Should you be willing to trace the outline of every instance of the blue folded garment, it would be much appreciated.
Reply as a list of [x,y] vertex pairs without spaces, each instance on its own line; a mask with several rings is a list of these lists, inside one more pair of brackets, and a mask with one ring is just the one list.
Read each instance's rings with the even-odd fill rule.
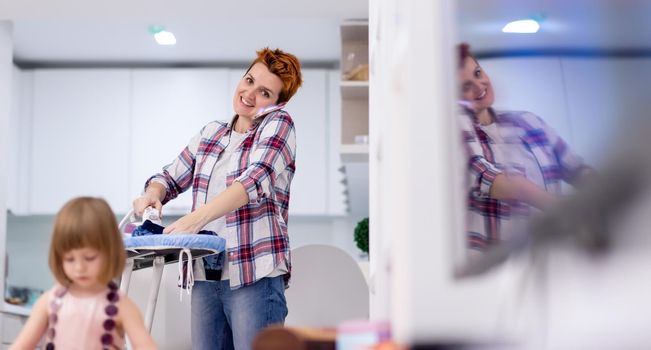
[[[156,224],[149,220],[145,220],[141,225],[135,228],[131,235],[132,237],[143,236],[149,235],[162,234],[165,227],[160,225]],[[202,235],[217,235],[214,231],[203,230],[196,233]]]
[[164,229],[164,227],[154,223],[153,222],[149,220],[145,220],[141,225],[136,227],[132,233],[132,237],[143,236],[157,234],[162,234]]

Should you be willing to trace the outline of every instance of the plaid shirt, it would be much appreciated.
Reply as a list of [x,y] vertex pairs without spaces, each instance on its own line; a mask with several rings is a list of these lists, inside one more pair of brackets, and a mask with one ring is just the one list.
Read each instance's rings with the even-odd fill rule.
[[[462,113],[460,118],[464,144],[468,161],[469,186],[468,199],[467,228],[468,248],[480,251],[501,239],[500,227],[507,221],[517,216],[524,217],[529,215],[532,207],[520,201],[514,200],[507,201],[490,198],[490,189],[497,175],[506,172],[513,172],[530,178],[518,164],[505,164],[494,161],[495,142],[481,129],[475,116],[470,113],[466,114]],[[492,111],[498,129],[514,138],[511,142],[522,147],[534,157],[544,184],[540,184],[547,192],[561,194],[561,181],[571,182],[586,166],[569,149],[565,141],[560,137],[539,117],[529,112],[499,111]]]
[[[237,160],[234,169],[229,169],[226,181],[228,187],[236,180],[243,185],[249,195],[249,203],[225,215],[227,229],[234,230],[235,234],[227,235],[226,250],[230,264],[229,275],[231,288],[235,289],[250,285],[270,274],[282,261],[291,272],[289,240],[287,229],[290,186],[295,170],[296,141],[294,124],[291,117],[283,110],[277,112],[273,112],[261,119],[256,120],[249,130],[247,136],[234,154]],[[193,211],[207,202],[209,179],[219,156],[229,143],[234,119],[231,123],[212,122],[203,127],[173,162],[163,168],[163,172],[153,176],[146,182],[145,189],[150,181],[161,182],[166,188],[166,196],[163,201],[164,204],[176,197],[182,192],[192,187],[193,191]]]

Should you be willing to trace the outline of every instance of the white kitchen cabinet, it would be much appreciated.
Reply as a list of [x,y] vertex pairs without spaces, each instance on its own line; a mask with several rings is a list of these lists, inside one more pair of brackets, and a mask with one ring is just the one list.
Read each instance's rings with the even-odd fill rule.
[[[214,120],[229,121],[232,115],[231,99],[233,91],[228,88],[228,69],[191,69],[136,69],[132,71],[131,138],[129,158],[129,195],[134,198],[142,192],[145,181],[152,175],[161,171],[163,166],[172,162],[204,125]],[[188,190],[166,205],[163,210],[164,214],[185,214],[191,211],[192,199],[192,191]]]
[[34,71],[33,99],[29,191],[29,212],[33,214],[55,213],[66,201],[76,196],[87,195],[104,197],[116,212],[128,206],[130,197],[127,186],[129,174],[128,164],[129,136],[130,71],[126,69],[42,69]]
[[8,135],[8,164],[6,168],[8,170],[7,175],[7,209],[14,211],[18,204],[18,185],[19,174],[18,170],[20,159],[19,161],[18,149],[20,137],[20,119],[19,115],[20,85],[20,70],[14,66],[12,71],[11,102],[7,137]]
[[[146,179],[170,163],[205,124],[213,120],[229,121],[233,115],[232,97],[245,69],[144,69],[38,69],[22,74],[21,94],[29,97],[18,123],[24,132],[14,140],[25,155],[13,158],[12,165],[28,176],[12,178],[13,183],[24,182],[25,191],[16,186],[15,194],[23,194],[9,202],[25,209],[18,214],[54,214],[70,198],[81,194],[105,197],[116,213],[121,214],[127,211],[133,198],[140,194]],[[303,69],[303,85],[286,108],[294,120],[297,132],[297,169],[292,186],[290,215],[343,215],[346,211],[346,199],[340,161],[334,158],[340,138],[340,124],[335,125],[332,118],[338,118],[339,95],[333,92],[335,70],[319,69]],[[191,209],[191,191],[165,206],[165,214],[185,214]]]
[[2,334],[1,332],[2,340],[2,345],[8,348],[15,340],[24,326],[27,319],[27,315],[21,315],[3,312],[1,316],[2,318]]
[[8,158],[9,164],[7,167],[8,188],[7,195],[7,208],[15,214],[24,214],[28,212],[29,169],[31,144],[31,118],[30,114],[31,106],[31,101],[32,73],[23,71],[14,66],[12,73],[12,99],[8,138],[9,136],[9,151]]
[[246,71],[247,66],[243,68],[234,68],[228,69],[228,89],[231,93],[230,99],[231,103],[229,106],[229,113],[233,113],[232,103],[232,99],[234,95],[236,88]]
[[289,213],[293,215],[323,215],[328,213],[328,177],[329,155],[327,138],[328,134],[326,93],[327,89],[326,70],[322,69],[302,69],[303,85],[285,108],[294,120],[296,131],[296,172],[292,183]]

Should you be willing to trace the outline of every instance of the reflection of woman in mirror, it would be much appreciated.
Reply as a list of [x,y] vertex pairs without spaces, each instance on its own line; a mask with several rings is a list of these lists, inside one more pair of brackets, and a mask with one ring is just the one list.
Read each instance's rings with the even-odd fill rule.
[[561,193],[561,182],[574,183],[591,169],[571,152],[566,142],[561,138],[539,117],[529,112],[519,111],[499,111],[492,108],[495,94],[489,77],[470,53],[467,43],[458,46],[459,63],[457,74],[459,82],[461,102],[467,113],[461,117],[465,145],[469,158],[469,210],[467,220],[468,243],[470,249],[481,251],[492,243],[509,238],[534,211],[543,210],[554,202]]

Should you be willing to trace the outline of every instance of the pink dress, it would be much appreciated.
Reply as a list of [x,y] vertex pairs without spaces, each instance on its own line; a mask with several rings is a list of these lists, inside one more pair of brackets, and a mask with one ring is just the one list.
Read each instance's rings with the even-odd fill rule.
[[[104,328],[104,324],[110,319],[105,310],[111,304],[106,296],[110,291],[108,287],[102,292],[92,296],[75,296],[68,292],[61,297],[61,304],[55,318],[53,311],[53,303],[56,299],[56,292],[64,288],[60,286],[55,286],[49,292],[48,309],[49,321],[45,344],[52,341],[56,349],[75,350],[82,350],[123,349],[125,344],[123,331],[118,332],[116,327],[107,332]],[[107,333],[111,334],[113,345],[107,346],[103,345],[101,339]],[[51,327],[54,329],[54,338],[50,338]],[[120,291],[119,298],[124,296]],[[51,321],[56,318],[55,322]]]

